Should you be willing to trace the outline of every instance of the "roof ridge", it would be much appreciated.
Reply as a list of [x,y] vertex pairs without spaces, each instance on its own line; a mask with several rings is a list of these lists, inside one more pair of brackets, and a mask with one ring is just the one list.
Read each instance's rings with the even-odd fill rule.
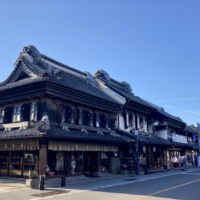
[[43,54],[41,54],[42,58],[46,59],[50,61],[63,67],[78,73],[83,75],[87,75],[85,73],[79,70],[69,66],[58,61]]

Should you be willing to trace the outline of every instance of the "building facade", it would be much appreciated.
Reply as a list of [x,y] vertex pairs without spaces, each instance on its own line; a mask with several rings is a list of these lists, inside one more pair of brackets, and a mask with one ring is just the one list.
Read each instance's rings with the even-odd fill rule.
[[28,177],[29,171],[37,175],[48,174],[72,176],[87,173],[97,174],[106,172],[119,173],[120,167],[121,147],[130,141],[118,135],[115,131],[110,129],[110,118],[118,112],[120,104],[97,87],[97,83],[91,74],[87,72],[82,72],[60,63],[40,53],[34,46],[31,45],[24,48],[16,62],[14,69],[8,78],[0,84],[0,175],[22,177]]

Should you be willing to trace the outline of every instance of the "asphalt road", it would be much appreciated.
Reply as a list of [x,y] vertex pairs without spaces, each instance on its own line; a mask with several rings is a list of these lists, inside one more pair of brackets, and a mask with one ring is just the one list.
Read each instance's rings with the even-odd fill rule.
[[[84,183],[68,186],[62,189],[62,191],[57,189],[50,189],[42,192],[38,192],[38,190],[32,190],[24,191],[24,194],[22,193],[13,192],[13,196],[6,195],[6,192],[3,197],[0,195],[0,200],[20,199],[20,200],[24,199],[41,200],[47,199],[52,200],[50,199],[62,200],[66,199],[75,200],[122,200],[163,200],[200,200],[200,170],[191,172],[184,173],[178,172],[170,174],[168,172],[160,174],[154,175],[150,175],[139,177],[128,177],[120,179],[110,180],[100,182],[96,181],[91,183]],[[36,195],[43,195],[46,194],[46,196],[40,197]]]

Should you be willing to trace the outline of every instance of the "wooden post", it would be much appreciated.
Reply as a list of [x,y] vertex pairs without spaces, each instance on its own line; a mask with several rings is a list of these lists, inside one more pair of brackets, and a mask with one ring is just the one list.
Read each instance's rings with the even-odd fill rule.
[[85,161],[84,166],[84,173],[89,173],[89,152],[86,152],[85,150],[84,155],[84,163]]
[[25,155],[25,150],[23,150],[22,153],[22,178],[23,176],[24,169]]
[[68,171],[68,152],[65,152],[65,174],[67,177]]
[[40,145],[39,154],[39,176],[43,174],[44,175],[46,174],[46,170],[47,158],[47,145]]
[[10,166],[11,161],[10,163],[11,159],[11,151],[7,152],[9,153],[8,158],[8,167],[7,176],[9,176]]
[[97,175],[99,175],[101,173],[100,170],[100,152],[98,152],[100,151],[96,152],[96,157],[95,161],[96,159],[95,166],[95,172],[93,172]]

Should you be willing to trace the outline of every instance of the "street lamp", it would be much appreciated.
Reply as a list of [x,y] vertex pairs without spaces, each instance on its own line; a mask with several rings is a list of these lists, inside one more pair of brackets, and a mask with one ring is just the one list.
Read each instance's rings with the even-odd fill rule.
[[138,141],[138,129],[135,129],[135,145],[136,149],[135,160],[135,167],[136,175],[139,175],[139,164],[138,149],[139,146]]

